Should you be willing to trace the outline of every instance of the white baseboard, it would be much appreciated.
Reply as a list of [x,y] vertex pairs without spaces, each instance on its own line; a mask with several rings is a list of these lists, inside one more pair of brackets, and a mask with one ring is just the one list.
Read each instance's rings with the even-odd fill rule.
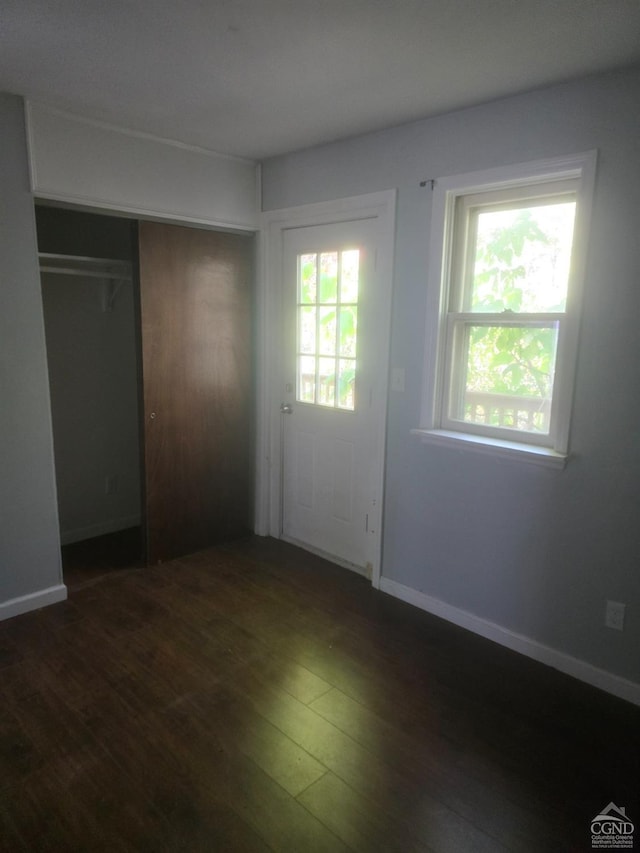
[[505,628],[500,625],[453,606],[426,594],[382,576],[380,583],[380,590],[406,602],[542,663],[636,705],[640,705],[640,684],[631,681],[594,666],[584,661]]
[[0,621],[65,600],[67,597],[67,587],[63,584],[59,584],[27,595],[8,600],[4,602],[0,602]]
[[67,530],[62,530],[60,534],[61,544],[65,545],[111,533],[141,525],[141,519],[139,515],[111,519],[84,527]]

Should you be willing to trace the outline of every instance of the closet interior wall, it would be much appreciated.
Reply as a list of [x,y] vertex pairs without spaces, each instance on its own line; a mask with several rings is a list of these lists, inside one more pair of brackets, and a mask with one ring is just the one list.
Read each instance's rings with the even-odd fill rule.
[[[141,524],[141,476],[140,455],[138,365],[133,282],[129,280],[110,290],[108,281],[95,276],[41,272],[52,413],[61,540],[64,545]],[[36,215],[39,253],[132,262],[135,256],[135,224],[132,220],[38,205]]]

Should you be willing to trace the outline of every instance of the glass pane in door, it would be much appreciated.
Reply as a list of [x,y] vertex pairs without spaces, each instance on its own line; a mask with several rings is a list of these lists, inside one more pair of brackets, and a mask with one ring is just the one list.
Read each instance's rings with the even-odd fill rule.
[[360,249],[351,249],[298,254],[297,289],[297,378],[296,397],[298,402],[350,411],[355,411],[355,391],[357,344],[357,331],[360,255]]

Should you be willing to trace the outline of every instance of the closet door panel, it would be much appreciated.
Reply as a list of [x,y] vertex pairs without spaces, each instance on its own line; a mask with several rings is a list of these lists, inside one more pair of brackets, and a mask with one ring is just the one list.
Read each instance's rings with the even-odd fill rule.
[[143,378],[144,442],[147,559],[150,564],[190,553],[243,533],[250,528],[250,484],[252,477],[252,432],[251,271],[252,237],[141,221],[139,225],[139,260]]

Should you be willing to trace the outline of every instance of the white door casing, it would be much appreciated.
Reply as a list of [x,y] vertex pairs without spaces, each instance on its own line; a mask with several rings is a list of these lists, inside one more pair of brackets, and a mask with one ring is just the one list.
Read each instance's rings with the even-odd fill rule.
[[[258,292],[259,339],[256,511],[256,533],[289,539],[370,576],[374,587],[380,585],[385,432],[387,403],[393,245],[395,221],[395,191],[387,192],[265,213],[261,235],[262,285]],[[362,300],[358,306],[357,371],[354,411],[349,411],[349,403],[340,406],[314,405],[296,400],[296,257],[301,253],[351,246],[362,244]],[[280,414],[283,402],[293,408],[292,414]]]

